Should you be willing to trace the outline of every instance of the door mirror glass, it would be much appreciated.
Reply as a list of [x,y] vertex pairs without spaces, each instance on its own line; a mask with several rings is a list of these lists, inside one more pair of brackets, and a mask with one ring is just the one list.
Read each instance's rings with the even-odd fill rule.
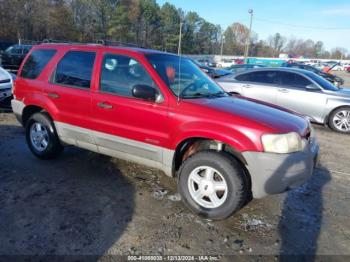
[[315,84],[310,84],[306,86],[306,89],[309,90],[313,91],[320,90],[320,88]]
[[135,85],[132,89],[132,95],[136,98],[143,99],[149,101],[156,101],[157,99],[158,94],[157,90],[150,86],[146,85],[141,85]]

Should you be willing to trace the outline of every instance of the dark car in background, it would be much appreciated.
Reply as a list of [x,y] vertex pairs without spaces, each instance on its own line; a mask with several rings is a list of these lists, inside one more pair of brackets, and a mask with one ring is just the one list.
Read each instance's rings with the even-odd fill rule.
[[18,70],[20,66],[20,65],[31,48],[33,46],[29,45],[13,45],[9,47],[1,54],[1,66],[6,69],[9,70]]
[[0,54],[3,50],[4,51],[9,47],[15,44],[13,42],[5,41],[0,41]]
[[217,65],[217,63],[212,61],[208,59],[198,59],[200,60],[195,60],[202,65],[210,67],[216,67]]
[[235,64],[237,65],[233,65],[225,69],[231,71],[233,73],[237,73],[242,72],[255,68],[259,68],[266,67],[266,66],[258,64]]
[[231,73],[231,71],[223,69],[216,69],[202,64],[198,61],[193,59],[190,60],[197,65],[200,69],[212,78],[218,78],[227,75]]
[[321,70],[312,66],[298,63],[286,63],[281,66],[285,67],[301,69],[305,70],[310,71],[320,76],[337,86],[340,86],[344,84],[344,80],[342,78],[332,74],[324,72]]

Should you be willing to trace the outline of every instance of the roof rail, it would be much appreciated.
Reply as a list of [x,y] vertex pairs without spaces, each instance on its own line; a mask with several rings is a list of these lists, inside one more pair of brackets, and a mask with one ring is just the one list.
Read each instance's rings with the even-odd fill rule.
[[51,43],[54,44],[74,44],[78,45],[79,44],[86,45],[90,44],[91,45],[95,44],[100,45],[111,46],[128,47],[141,48],[145,48],[134,43],[129,43],[120,41],[106,40],[97,40],[95,43],[85,42],[69,41],[61,40],[45,39],[40,43],[43,44]]
[[58,40],[49,39],[45,39],[40,43],[43,44],[51,43],[54,44],[74,44],[78,45],[78,44],[82,45],[80,44],[98,44],[96,43],[80,42],[76,41],[72,41]]
[[97,43],[107,46],[114,46],[127,47],[144,48],[145,48],[145,47],[137,45],[138,44],[125,42],[120,41],[106,40],[98,40]]

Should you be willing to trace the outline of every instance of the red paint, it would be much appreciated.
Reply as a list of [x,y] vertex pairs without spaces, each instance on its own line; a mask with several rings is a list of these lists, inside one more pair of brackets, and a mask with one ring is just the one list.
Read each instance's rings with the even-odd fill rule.
[[[16,81],[14,93],[17,99],[22,101],[27,105],[37,105],[46,110],[54,120],[110,134],[115,135],[174,150],[183,141],[188,138],[199,137],[213,139],[229,144],[238,151],[262,151],[261,136],[266,133],[284,133],[293,131],[297,132],[302,136],[307,132],[308,124],[304,119],[297,115],[273,107],[269,105],[239,97],[188,99],[178,100],[149,63],[144,54],[158,52],[150,50],[102,46],[98,45],[64,45],[47,44],[33,47],[31,51],[38,49],[55,49],[59,50],[36,80],[28,80],[20,77],[21,67]],[[128,55],[141,63],[158,86],[164,96],[164,100],[161,104],[108,94],[100,93],[99,88],[100,70],[104,53]],[[57,64],[66,52],[71,50],[92,51],[96,52],[96,57],[90,91],[60,86],[51,84],[49,80]],[[101,102],[112,104],[112,109],[102,109],[96,105]],[[53,98],[47,95],[51,93],[57,94],[60,98]]]

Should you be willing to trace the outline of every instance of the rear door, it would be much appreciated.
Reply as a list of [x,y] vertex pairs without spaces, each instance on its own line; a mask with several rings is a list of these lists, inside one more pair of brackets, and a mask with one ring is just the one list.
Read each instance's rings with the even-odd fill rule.
[[137,99],[132,94],[132,88],[136,85],[146,85],[156,89],[160,95],[159,89],[141,61],[129,55],[114,53],[105,53],[99,66],[100,74],[100,81],[98,90],[94,93],[92,103],[92,111],[95,129],[95,139],[100,152],[108,154],[127,154],[129,158],[140,158],[147,159],[158,162],[162,161],[163,154],[162,149],[166,144],[168,140],[168,111],[167,102],[163,100],[156,102]]
[[277,104],[281,106],[309,116],[313,118],[317,121],[322,121],[323,114],[326,104],[326,97],[323,92],[319,89],[311,89],[306,87],[314,84],[311,80],[304,76],[300,74],[292,72],[278,72],[278,77],[280,84],[277,94]]
[[55,106],[57,110],[55,124],[59,135],[63,141],[93,150],[90,146],[94,143],[91,135],[88,130],[92,128],[91,113],[91,86],[96,55],[96,51],[83,49],[85,50],[73,49],[61,54],[56,67],[51,76],[50,83],[43,91]]
[[239,83],[242,91],[242,95],[248,97],[270,103],[276,103],[276,96],[277,88],[276,71],[269,70],[267,71],[256,71],[243,74],[236,77],[236,79]]

